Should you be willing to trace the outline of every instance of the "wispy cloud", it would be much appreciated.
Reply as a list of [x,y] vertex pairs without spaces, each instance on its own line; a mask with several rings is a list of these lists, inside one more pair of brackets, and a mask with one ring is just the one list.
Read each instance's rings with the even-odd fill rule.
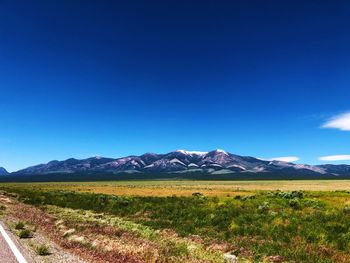
[[300,158],[295,156],[286,156],[284,157],[279,157],[268,159],[271,161],[275,160],[277,161],[290,162],[294,162],[300,160]]
[[321,126],[321,128],[329,128],[338,129],[344,131],[350,131],[350,112],[348,112],[338,115],[332,117]]
[[350,155],[332,155],[328,156],[325,156],[319,157],[319,160],[322,161],[345,161],[350,160]]

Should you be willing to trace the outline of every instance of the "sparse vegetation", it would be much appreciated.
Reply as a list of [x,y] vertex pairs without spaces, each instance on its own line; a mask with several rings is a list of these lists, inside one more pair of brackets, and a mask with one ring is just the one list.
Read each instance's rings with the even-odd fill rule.
[[28,229],[23,229],[19,231],[18,236],[21,238],[31,238],[32,236],[32,232]]
[[25,228],[25,224],[21,221],[17,222],[15,225],[15,229],[18,230],[23,230]]
[[43,256],[50,255],[49,247],[47,245],[41,244],[43,245],[39,245],[35,247],[35,251],[37,255]]
[[[150,259],[158,255],[165,258],[187,258],[188,263],[200,260],[215,262],[224,262],[223,255],[227,253],[255,262],[280,260],[279,262],[289,261],[302,262],[350,262],[350,225],[349,214],[350,193],[346,191],[320,192],[296,191],[265,191],[245,192],[233,195],[208,196],[193,189],[190,196],[121,196],[60,190],[43,189],[8,185],[1,188],[17,195],[21,201],[38,207],[57,218],[54,224],[65,240],[80,243],[92,249],[109,247],[115,243],[119,251]],[[143,243],[139,248],[129,249],[135,241]],[[94,239],[95,236],[100,236],[103,231],[106,240]],[[123,247],[117,243],[123,241]]]
[[[242,196],[255,194],[258,191],[275,191],[279,190],[285,192],[291,192],[296,190],[313,191],[327,191],[346,190],[350,192],[350,180],[299,180],[255,181],[163,181],[124,181],[102,182],[62,182],[40,183],[20,183],[22,184],[11,183],[1,184],[4,186],[13,188],[18,187],[45,191],[60,190],[79,192],[98,193],[103,194],[123,196],[155,196],[159,197],[176,195],[177,196],[190,196],[194,193],[200,193],[206,196]],[[10,196],[16,197],[16,194],[6,193]]]

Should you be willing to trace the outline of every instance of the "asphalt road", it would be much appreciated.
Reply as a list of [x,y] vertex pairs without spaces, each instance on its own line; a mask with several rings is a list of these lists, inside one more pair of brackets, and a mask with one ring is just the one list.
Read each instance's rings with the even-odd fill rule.
[[9,246],[2,235],[0,237],[0,262],[7,263],[17,263],[16,257],[14,255]]
[[3,263],[27,263],[22,254],[16,245],[6,231],[2,224],[0,224],[0,262]]

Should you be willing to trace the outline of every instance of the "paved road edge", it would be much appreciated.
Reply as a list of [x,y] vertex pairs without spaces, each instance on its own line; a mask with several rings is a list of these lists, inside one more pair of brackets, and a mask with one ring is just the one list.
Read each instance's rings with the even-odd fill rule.
[[7,233],[1,223],[0,226],[0,232],[9,246],[12,252],[15,256],[18,262],[19,263],[27,263],[26,259],[24,257],[15,244]]

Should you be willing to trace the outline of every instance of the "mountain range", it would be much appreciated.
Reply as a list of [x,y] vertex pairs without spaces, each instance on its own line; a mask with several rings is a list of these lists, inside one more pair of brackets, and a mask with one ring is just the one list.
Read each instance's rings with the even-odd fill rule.
[[2,167],[0,167],[0,175],[7,175],[8,173],[6,169]]
[[[218,149],[210,152],[206,152],[179,150],[164,154],[146,153],[140,156],[130,156],[114,159],[115,158],[95,157],[80,160],[72,158],[62,161],[51,161],[45,164],[41,164],[29,167],[10,174],[13,176],[63,174],[92,174],[97,175],[110,174],[114,175],[119,174],[131,174],[141,176],[144,174],[168,174],[177,175],[181,177],[196,174],[216,176],[221,175],[258,175],[262,177],[267,174],[290,175],[325,176],[350,176],[350,165],[316,165],[298,164],[274,160],[265,160],[247,156],[242,156],[229,153],[223,150]],[[6,169],[0,170],[0,174],[4,175],[7,174]]]

